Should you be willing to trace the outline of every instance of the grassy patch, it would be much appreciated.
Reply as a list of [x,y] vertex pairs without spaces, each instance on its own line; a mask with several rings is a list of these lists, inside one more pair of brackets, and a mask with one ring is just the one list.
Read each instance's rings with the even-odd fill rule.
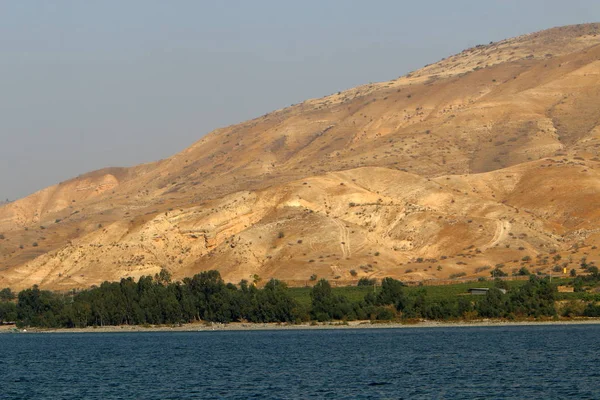
[[[469,288],[489,288],[493,286],[494,282],[490,280],[481,282],[466,282],[447,285],[427,286],[405,286],[405,293],[408,295],[413,294],[425,288],[428,298],[434,301],[439,301],[467,294]],[[357,302],[362,300],[366,294],[374,291],[373,287],[346,286],[344,287],[336,287],[332,288],[334,294],[343,296],[352,302]],[[311,302],[310,295],[311,288],[307,287],[301,288],[289,288],[290,296],[295,299],[299,304],[306,306],[310,306]],[[505,281],[509,289],[519,287],[528,282],[523,280],[517,280],[513,281]],[[378,285],[375,289],[375,293],[379,292],[381,288]],[[473,296],[476,301],[480,296]]]

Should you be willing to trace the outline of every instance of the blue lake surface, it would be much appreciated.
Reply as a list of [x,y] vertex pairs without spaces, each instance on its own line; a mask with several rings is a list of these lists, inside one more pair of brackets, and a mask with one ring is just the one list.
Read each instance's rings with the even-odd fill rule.
[[461,327],[445,328],[310,330],[125,333],[0,334],[0,399],[148,399],[235,398],[283,399],[326,398],[395,399],[600,399],[600,325],[569,325],[564,326]]

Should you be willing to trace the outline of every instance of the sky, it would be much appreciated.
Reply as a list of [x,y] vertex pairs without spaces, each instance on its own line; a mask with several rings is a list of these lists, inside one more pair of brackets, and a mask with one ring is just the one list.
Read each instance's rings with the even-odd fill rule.
[[371,82],[390,80],[472,46],[556,26],[600,21],[600,2],[596,0],[496,0],[484,1],[318,0],[289,1],[275,0],[179,0],[173,1],[131,0],[73,1],[35,0],[24,1],[0,0],[0,200],[13,200],[88,171],[111,166],[129,166],[166,158],[188,147],[213,129],[237,123],[306,100]]

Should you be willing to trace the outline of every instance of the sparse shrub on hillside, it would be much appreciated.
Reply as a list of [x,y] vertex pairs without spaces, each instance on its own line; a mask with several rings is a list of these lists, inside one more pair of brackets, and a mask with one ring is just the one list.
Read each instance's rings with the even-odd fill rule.
[[316,281],[318,277],[317,276],[316,274],[312,274],[310,277],[310,281]]
[[281,230],[278,234],[278,238],[280,239],[285,237],[285,233],[282,231]]
[[352,277],[356,277],[357,275],[357,271],[353,269],[349,271]]
[[448,277],[451,279],[454,279],[466,276],[467,275],[466,272],[460,272],[452,274]]
[[495,269],[490,272],[491,276],[495,278],[500,277],[505,277],[509,275],[497,266]]
[[564,269],[559,265],[555,265],[552,269],[553,272],[560,272]]

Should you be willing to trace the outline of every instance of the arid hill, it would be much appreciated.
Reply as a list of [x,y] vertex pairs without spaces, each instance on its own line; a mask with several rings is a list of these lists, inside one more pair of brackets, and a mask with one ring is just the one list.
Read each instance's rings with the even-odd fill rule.
[[579,268],[582,256],[589,262],[599,259],[600,225],[600,24],[587,24],[553,29],[472,48],[392,81],[366,85],[282,109],[247,122],[214,131],[184,151],[164,160],[131,168],[110,168],[86,174],[0,207],[0,287],[24,288],[35,284],[54,289],[78,288],[131,276],[151,275],[166,267],[177,279],[208,269],[218,269],[228,281],[276,278],[304,286],[313,275],[347,283],[363,277],[391,276],[409,281],[485,276],[498,264],[507,274],[525,267],[532,272],[548,273]]

